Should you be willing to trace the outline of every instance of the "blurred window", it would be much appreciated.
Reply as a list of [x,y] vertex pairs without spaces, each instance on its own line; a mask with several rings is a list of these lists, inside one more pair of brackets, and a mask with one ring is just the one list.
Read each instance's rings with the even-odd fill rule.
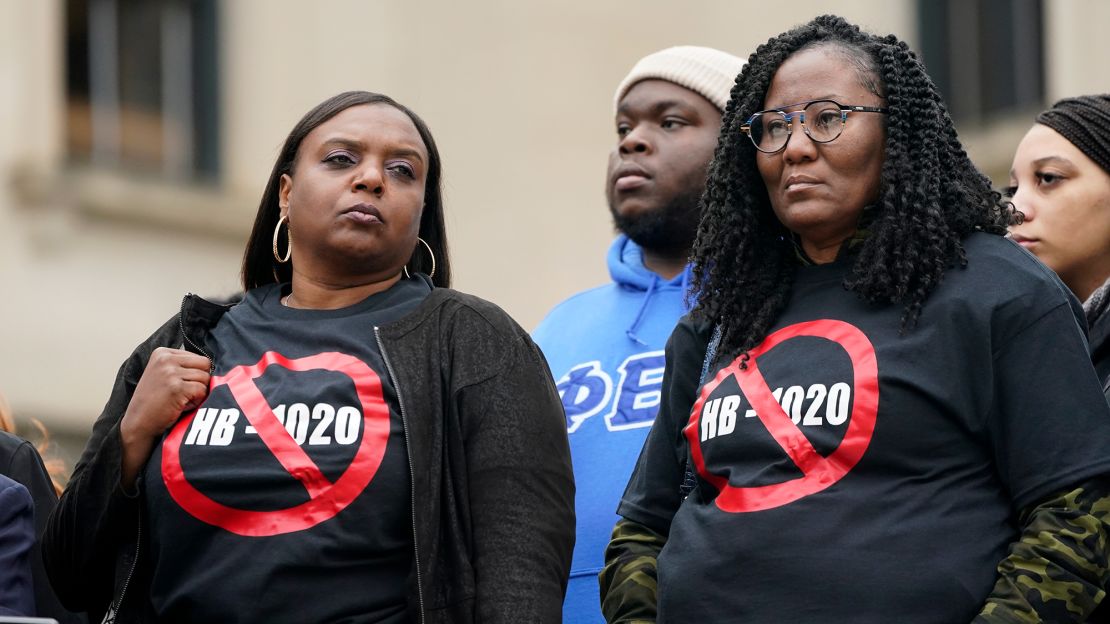
[[217,0],[66,0],[66,48],[67,148],[72,161],[100,167],[119,168],[183,179],[216,179],[219,167]]
[[1042,0],[917,0],[922,58],[931,76],[944,96],[950,112],[956,121],[980,124],[989,118],[1015,112],[1042,108],[1044,96],[1044,48]]

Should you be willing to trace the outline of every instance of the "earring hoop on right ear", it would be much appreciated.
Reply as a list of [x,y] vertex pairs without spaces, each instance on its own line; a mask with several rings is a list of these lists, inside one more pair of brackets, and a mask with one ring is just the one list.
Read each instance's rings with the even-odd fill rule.
[[436,270],[436,259],[433,251],[429,244],[421,238],[419,236],[417,239],[419,243],[421,243],[427,251],[428,254],[431,261],[431,270],[429,274],[429,278],[434,277]]
[[[430,278],[434,277],[436,269],[436,260],[432,249],[428,243],[418,236],[417,241],[422,244],[427,251],[431,262],[431,270],[428,276]],[[406,279],[410,278],[410,274],[406,265],[402,267],[403,273]]]

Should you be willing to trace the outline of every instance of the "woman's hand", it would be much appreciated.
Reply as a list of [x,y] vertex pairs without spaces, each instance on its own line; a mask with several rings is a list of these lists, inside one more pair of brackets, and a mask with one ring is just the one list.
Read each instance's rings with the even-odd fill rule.
[[120,425],[120,435],[123,448],[121,472],[121,483],[126,490],[132,490],[139,472],[151,453],[157,440],[165,430],[175,423],[182,413],[199,405],[208,395],[210,362],[207,358],[184,350],[161,347],[153,351],[136,387]]

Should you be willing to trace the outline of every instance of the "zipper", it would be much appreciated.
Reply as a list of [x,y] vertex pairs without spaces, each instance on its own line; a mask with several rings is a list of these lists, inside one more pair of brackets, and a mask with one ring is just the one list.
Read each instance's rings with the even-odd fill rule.
[[118,597],[110,606],[101,623],[102,624],[115,624],[119,609],[125,596],[131,580],[135,571],[139,557],[142,537],[142,521],[140,515],[138,519],[137,528],[137,537],[134,556],[131,566]]
[[[132,563],[118,597],[110,606],[100,624],[114,624],[132,578],[138,563],[140,553],[142,533],[141,509],[137,524],[137,537],[134,556]],[[214,360],[205,350],[191,340],[185,330],[183,321],[186,302],[191,292],[182,298],[179,314],[179,329],[184,343],[189,345],[209,359],[210,363],[210,374],[214,374]]]
[[[118,597],[110,606],[103,619],[101,624],[114,624],[134,573],[139,559],[142,535],[141,509],[137,524],[137,536],[133,560]],[[210,374],[214,372],[214,360],[205,350],[191,340],[185,330],[183,321],[186,301],[190,295],[188,294],[183,297],[179,314],[179,329],[184,342],[208,358],[210,362]]]
[[398,381],[380,336],[379,328],[375,325],[374,330],[375,339],[382,356],[388,374],[393,383],[397,395],[405,442],[408,465],[410,473],[410,507],[412,522],[413,546],[415,561],[418,601],[421,624],[425,621],[424,611],[423,585],[419,559],[419,549],[417,540],[415,476],[410,439],[408,432],[403,398]]
[[209,360],[210,364],[209,374],[214,376],[215,368],[214,358],[202,347],[198,345],[190,339],[184,327],[185,305],[192,292],[183,296],[179,312],[179,328],[184,344],[194,349],[198,353],[205,356]]

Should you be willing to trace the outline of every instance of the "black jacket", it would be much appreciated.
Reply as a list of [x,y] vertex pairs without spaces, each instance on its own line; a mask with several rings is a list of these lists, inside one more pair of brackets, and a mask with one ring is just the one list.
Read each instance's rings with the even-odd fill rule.
[[[377,339],[399,397],[411,464],[415,570],[410,576],[410,611],[413,623],[559,622],[574,541],[574,488],[562,406],[542,355],[526,333],[494,304],[448,289],[435,289],[413,313],[382,328],[367,327],[367,340]],[[117,622],[154,622],[149,600],[150,563],[143,533],[142,483],[136,493],[124,493],[120,483],[121,448],[118,426],[152,350],[163,345],[202,353],[206,336],[228,308],[189,294],[183,301],[181,312],[138,347],[120,369],[112,394],[51,520],[42,545],[47,569],[58,595],[69,608],[87,610],[98,620],[119,599]]]

